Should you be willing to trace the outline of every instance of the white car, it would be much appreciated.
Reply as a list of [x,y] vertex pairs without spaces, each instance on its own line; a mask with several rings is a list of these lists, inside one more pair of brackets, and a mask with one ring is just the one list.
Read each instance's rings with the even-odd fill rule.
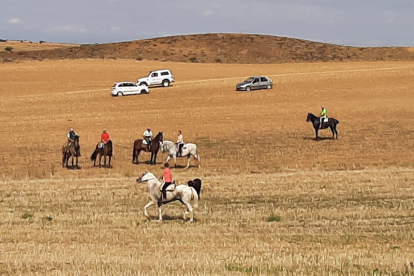
[[159,70],[151,71],[147,77],[141,78],[137,80],[137,84],[142,85],[151,86],[160,85],[165,87],[169,87],[170,83],[174,82],[174,77],[169,69],[161,69],[163,70]]
[[149,88],[145,85],[139,85],[135,83],[131,82],[119,82],[114,84],[111,91],[112,96],[120,96],[138,94],[148,94],[149,92]]

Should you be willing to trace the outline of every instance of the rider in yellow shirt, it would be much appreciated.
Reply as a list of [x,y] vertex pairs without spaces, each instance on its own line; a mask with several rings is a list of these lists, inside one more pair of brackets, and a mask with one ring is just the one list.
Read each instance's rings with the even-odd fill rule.
[[320,116],[320,124],[319,129],[321,129],[323,125],[324,120],[327,118],[328,118],[327,115],[327,111],[325,107],[323,106],[321,107],[322,109]]

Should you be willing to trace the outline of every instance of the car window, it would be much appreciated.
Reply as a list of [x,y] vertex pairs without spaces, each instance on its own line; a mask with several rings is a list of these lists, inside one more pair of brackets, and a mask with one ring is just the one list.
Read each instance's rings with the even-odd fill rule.
[[151,77],[157,77],[158,75],[158,73],[153,73],[152,72]]
[[249,77],[249,78],[244,81],[246,82],[251,82],[255,79],[253,77]]
[[261,77],[261,82],[267,82],[268,81],[265,77]]
[[258,83],[259,81],[258,77],[257,79],[256,77],[253,82],[254,83]]
[[163,72],[161,72],[161,76],[164,76],[169,75],[169,72],[167,71]]
[[122,83],[117,86],[119,87],[123,87],[125,85]]

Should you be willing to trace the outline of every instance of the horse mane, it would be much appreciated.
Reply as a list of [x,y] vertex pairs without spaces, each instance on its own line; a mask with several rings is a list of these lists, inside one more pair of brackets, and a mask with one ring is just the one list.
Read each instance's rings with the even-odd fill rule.
[[157,141],[155,142],[162,140],[163,136],[163,132],[159,132],[154,138],[152,141]]

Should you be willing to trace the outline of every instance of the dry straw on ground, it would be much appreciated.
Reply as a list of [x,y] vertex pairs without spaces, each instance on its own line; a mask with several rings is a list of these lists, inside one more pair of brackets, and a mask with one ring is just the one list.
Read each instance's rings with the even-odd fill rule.
[[[69,275],[145,275],[149,274],[194,275],[272,274],[281,275],[389,275],[414,274],[410,264],[413,259],[413,140],[413,86],[414,64],[405,62],[267,65],[233,65],[81,60],[77,61],[52,61],[4,64],[0,68],[2,142],[0,156],[1,175],[0,210],[0,272],[7,275],[48,274]],[[132,141],[138,138],[147,126],[164,133],[165,139],[174,140],[178,129],[182,129],[186,141],[198,143],[203,168],[173,169],[173,176],[181,183],[198,176],[204,180],[202,198],[193,224],[182,222],[182,206],[177,203],[164,207],[165,222],[146,221],[141,214],[147,199],[146,185],[135,183],[135,178],[147,168],[159,176],[165,156],[160,157],[158,166],[132,165]],[[114,98],[109,97],[110,86],[116,81],[137,79],[155,68],[170,68],[178,80],[171,88],[152,88],[149,95]],[[340,120],[338,142],[327,138],[316,143],[311,125],[305,122],[307,112],[318,112],[322,103],[326,106],[330,115]],[[89,158],[103,128],[107,129],[115,142],[114,169],[93,168]],[[81,135],[81,170],[62,169],[60,151],[70,126]],[[234,91],[236,83],[254,74],[269,75],[275,82],[274,89],[247,93]],[[328,131],[321,131],[324,138],[332,136]],[[141,161],[148,161],[148,154],[142,154]],[[156,218],[154,209],[149,213]]]

